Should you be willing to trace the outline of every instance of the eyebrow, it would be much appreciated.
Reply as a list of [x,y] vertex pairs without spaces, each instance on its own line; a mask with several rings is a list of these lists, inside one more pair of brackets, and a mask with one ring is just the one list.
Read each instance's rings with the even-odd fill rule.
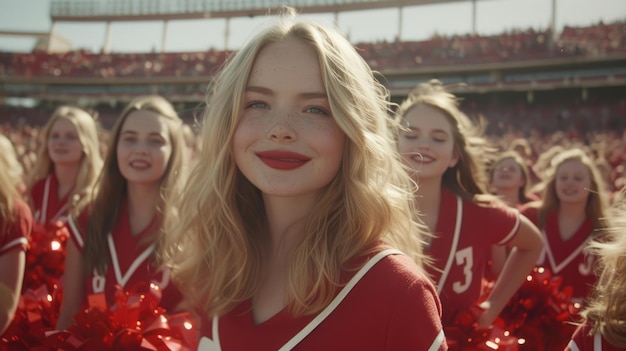
[[[270,89],[265,87],[255,86],[247,86],[245,90],[247,92],[254,92],[265,95],[271,96],[275,95],[274,91]],[[297,95],[303,98],[310,99],[320,98],[327,99],[328,97],[327,92],[305,92]]]
[[[138,132],[134,130],[126,130],[121,132],[121,135],[128,134],[138,134]],[[162,136],[164,135],[159,132],[151,132],[147,135],[152,136],[157,136],[164,137]]]
[[[430,132],[438,133],[442,133],[448,135],[450,135],[451,134],[442,129],[434,129]],[[418,130],[422,131],[420,130],[422,129],[414,126],[409,125],[408,128],[411,130]]]

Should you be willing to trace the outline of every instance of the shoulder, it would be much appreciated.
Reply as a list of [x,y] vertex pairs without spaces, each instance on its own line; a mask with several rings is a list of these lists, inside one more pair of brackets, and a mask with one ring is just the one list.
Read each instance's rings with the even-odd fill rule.
[[[384,257],[372,270],[363,287],[366,310],[371,317],[387,323],[388,341],[388,349],[406,349],[407,345],[412,345],[420,349],[432,349],[433,345],[439,345],[437,349],[442,349],[444,342],[441,322],[442,306],[431,279],[427,276],[423,269],[416,265],[412,259],[402,254],[395,254]],[[414,333],[417,329],[420,333]]]
[[416,264],[411,258],[403,254],[390,254],[379,261],[364,278],[367,285],[372,285],[371,289],[380,290],[382,294],[395,295],[414,295],[418,297],[424,297],[430,295],[436,295],[436,291],[432,282],[423,269]]
[[532,201],[527,203],[520,207],[520,211],[523,213],[526,213],[537,212],[541,205],[542,204],[540,200],[535,200],[537,201]]
[[30,208],[26,202],[21,199],[14,199],[15,213],[17,217],[21,220],[28,220],[32,222],[32,212]]
[[579,325],[571,337],[571,339],[565,351],[575,351],[593,350],[593,340],[594,336],[591,333],[591,326],[587,320],[583,325]]
[[0,233],[0,253],[3,253],[13,248],[21,248],[22,250],[26,250],[28,245],[28,240],[31,234],[33,223],[33,219],[31,211],[28,205],[22,199],[15,199],[13,200],[15,208],[13,210],[14,217],[10,219],[10,222],[7,222],[4,232]]
[[463,201],[464,206],[463,210],[466,214],[465,218],[467,218],[481,222],[481,225],[484,224],[483,219],[487,217],[493,222],[499,219],[517,221],[520,212],[518,209],[508,206],[501,201],[490,197],[486,197],[484,198],[478,198],[474,201],[466,200]]
[[541,205],[541,201],[534,201],[527,203],[520,207],[520,212],[525,216],[535,222],[538,215],[538,212]]

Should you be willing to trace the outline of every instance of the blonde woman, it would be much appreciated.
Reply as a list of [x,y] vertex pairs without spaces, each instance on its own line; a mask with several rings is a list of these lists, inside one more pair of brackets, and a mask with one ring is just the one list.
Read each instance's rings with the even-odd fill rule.
[[280,22],[261,31],[233,57],[215,80],[208,99],[199,158],[180,202],[180,220],[171,227],[173,236],[163,259],[173,270],[173,278],[198,307],[203,320],[199,350],[287,350],[295,347],[299,350],[357,350],[447,350],[439,318],[441,307],[432,285],[420,266],[423,259],[413,217],[410,185],[388,127],[396,128],[389,116],[388,92],[376,81],[368,66],[342,34],[319,24],[300,21],[284,13]]
[[563,277],[562,287],[572,286],[574,300],[580,302],[588,296],[595,281],[595,275],[592,268],[594,260],[593,255],[586,255],[583,249],[597,233],[607,227],[607,210],[608,202],[603,180],[590,157],[583,150],[575,148],[560,152],[552,159],[547,175],[541,201],[528,203],[521,212],[534,222],[542,231],[546,245],[536,265],[548,267],[554,274]]
[[0,336],[4,332],[11,322],[16,311],[21,291],[25,267],[26,251],[33,223],[32,213],[18,190],[18,182],[11,173],[8,163],[4,157],[0,159]]
[[585,319],[585,323],[578,327],[565,351],[615,351],[626,350],[626,297],[624,293],[626,289],[626,203],[626,190],[621,190],[621,199],[614,206],[614,222],[611,229],[607,229],[606,234],[592,240],[585,250],[598,258],[595,270],[598,278],[589,299],[587,307],[583,310],[582,315]]
[[96,123],[93,117],[85,111],[79,108],[71,106],[60,106],[54,112],[40,134],[41,140],[36,163],[32,171],[28,188],[29,199],[36,223],[46,224],[58,220],[65,221],[70,213],[78,213],[91,199],[93,188],[102,166],[102,158],[99,150],[98,132]]

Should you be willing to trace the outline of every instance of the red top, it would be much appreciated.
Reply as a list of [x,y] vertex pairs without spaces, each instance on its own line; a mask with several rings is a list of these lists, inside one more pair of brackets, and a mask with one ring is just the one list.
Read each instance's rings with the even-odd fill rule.
[[443,308],[443,319],[444,325],[450,325],[458,311],[464,310],[477,303],[481,295],[487,262],[491,255],[491,245],[504,245],[516,235],[519,229],[520,215],[516,209],[495,203],[484,206],[458,198],[452,193],[444,189],[441,195],[440,213],[436,227],[435,236],[427,253],[434,260],[433,265],[428,271],[436,283]]
[[[107,235],[109,254],[109,264],[104,277],[94,272],[86,279],[86,295],[104,293],[109,307],[115,303],[116,284],[127,290],[131,289],[138,283],[146,283],[151,282],[160,287],[162,293],[161,306],[171,312],[182,300],[182,294],[170,281],[170,270],[158,270],[152,263],[154,247],[153,242],[150,238],[159,227],[159,222],[156,216],[147,227],[134,236],[131,231],[129,214],[125,202],[120,209],[120,217],[112,232]],[[78,218],[78,223],[74,223],[74,219],[70,217],[69,221],[70,235],[77,248],[82,252],[85,246],[86,234],[88,219],[88,210],[84,210]]]
[[611,344],[603,338],[601,334],[598,333],[594,334],[590,334],[591,327],[587,321],[585,324],[578,327],[574,333],[570,342],[564,351],[622,351],[626,350],[626,347],[618,347]]
[[[545,244],[544,248],[537,262],[537,265],[549,268],[553,274],[562,277],[562,287],[571,286],[573,289],[573,298],[584,298],[588,296],[596,279],[593,269],[594,257],[590,255],[586,255],[583,250],[586,246],[593,230],[593,226],[590,218],[586,218],[571,238],[567,240],[562,240],[558,223],[558,213],[556,210],[548,214],[544,228],[541,228]],[[522,213],[538,226],[538,209],[532,205],[523,209]]]
[[[433,286],[422,270],[418,268],[411,259],[403,255],[391,255],[382,259],[369,270],[346,296],[344,300],[307,336],[295,346],[294,350],[442,350],[447,350],[440,320],[441,306]],[[313,320],[315,315],[295,317],[285,308],[269,319],[259,324],[254,323],[250,302],[246,301],[227,314],[220,317],[218,333],[222,350],[277,350]],[[212,320],[204,316],[200,332],[202,337],[199,350],[210,350],[206,343],[212,343]],[[346,273],[345,280],[351,279],[355,272]]]
[[67,220],[68,210],[67,202],[70,192],[60,199],[58,197],[58,180],[54,174],[51,174],[35,183],[31,191],[31,197],[35,222],[40,223],[48,223],[56,220],[60,220],[64,222]]
[[[26,251],[33,224],[33,220],[31,210],[25,202],[19,199],[14,199],[14,217],[12,222],[7,225],[6,230],[0,231],[0,255],[15,249]],[[4,223],[0,218],[0,229],[4,227],[6,223]]]

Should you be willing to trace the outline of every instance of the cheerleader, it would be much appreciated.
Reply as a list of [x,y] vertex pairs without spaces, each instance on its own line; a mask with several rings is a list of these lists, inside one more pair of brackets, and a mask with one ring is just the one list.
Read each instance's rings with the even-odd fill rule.
[[16,310],[22,287],[25,265],[26,250],[28,246],[28,239],[32,228],[33,220],[30,209],[21,196],[17,188],[20,180],[16,180],[10,173],[9,163],[5,161],[5,157],[0,157],[0,336],[6,329],[12,320]]
[[581,302],[588,296],[595,281],[593,269],[593,255],[588,255],[583,251],[589,241],[601,230],[608,226],[606,208],[608,203],[603,181],[590,157],[580,149],[569,149],[558,154],[553,158],[545,179],[545,185],[541,201],[529,203],[522,209],[522,213],[534,222],[542,231],[546,245],[536,264],[549,268],[553,274],[562,277],[562,287],[572,286],[574,301]]
[[162,292],[161,305],[169,312],[175,311],[181,302],[181,294],[169,279],[169,271],[159,269],[155,263],[155,251],[165,234],[161,229],[162,220],[173,210],[168,201],[169,195],[178,191],[185,179],[183,169],[183,154],[184,142],[181,131],[182,122],[169,102],[159,96],[145,96],[134,99],[124,110],[112,130],[111,143],[97,187],[97,195],[92,204],[77,217],[71,216],[69,222],[71,237],[67,245],[67,259],[63,300],[57,329],[64,329],[72,323],[72,318],[89,296],[104,296],[107,306],[112,307],[115,302],[116,284],[127,290],[139,283],[154,283]]
[[626,350],[626,294],[626,240],[626,199],[622,196],[626,195],[626,190],[622,190],[621,197],[614,206],[614,221],[620,221],[613,224],[614,228],[607,230],[605,235],[600,236],[591,241],[584,251],[598,258],[595,270],[598,278],[590,296],[587,306],[581,313],[585,320],[575,332],[568,346],[565,351],[615,351]]
[[31,175],[28,189],[29,199],[35,222],[45,224],[58,220],[65,222],[69,213],[78,213],[91,199],[93,188],[102,166],[97,127],[94,118],[82,109],[71,106],[60,106],[54,112],[40,134],[40,145],[35,166]]
[[459,110],[456,97],[445,90],[439,81],[432,81],[418,86],[399,107],[397,114],[405,126],[398,140],[398,148],[419,188],[414,195],[420,216],[432,234],[425,249],[434,262],[428,273],[434,278],[443,307],[443,323],[447,326],[453,325],[455,316],[478,303],[481,297],[485,270],[492,245],[507,245],[511,251],[491,293],[481,305],[484,309],[478,319],[479,326],[489,326],[532,269],[542,247],[541,236],[536,227],[514,209],[505,205],[484,190],[485,166],[480,162],[486,155],[476,150],[487,150],[484,139],[480,138],[468,117]]
[[180,202],[180,221],[174,223],[164,259],[173,268],[173,276],[203,316],[199,350],[430,350],[447,350],[440,322],[440,305],[434,288],[420,266],[423,258],[412,218],[410,184],[388,129],[390,125],[388,92],[376,81],[369,67],[341,33],[318,24],[295,20],[284,14],[278,23],[263,30],[244,46],[221,72],[211,90],[201,138],[203,143],[197,163]]

